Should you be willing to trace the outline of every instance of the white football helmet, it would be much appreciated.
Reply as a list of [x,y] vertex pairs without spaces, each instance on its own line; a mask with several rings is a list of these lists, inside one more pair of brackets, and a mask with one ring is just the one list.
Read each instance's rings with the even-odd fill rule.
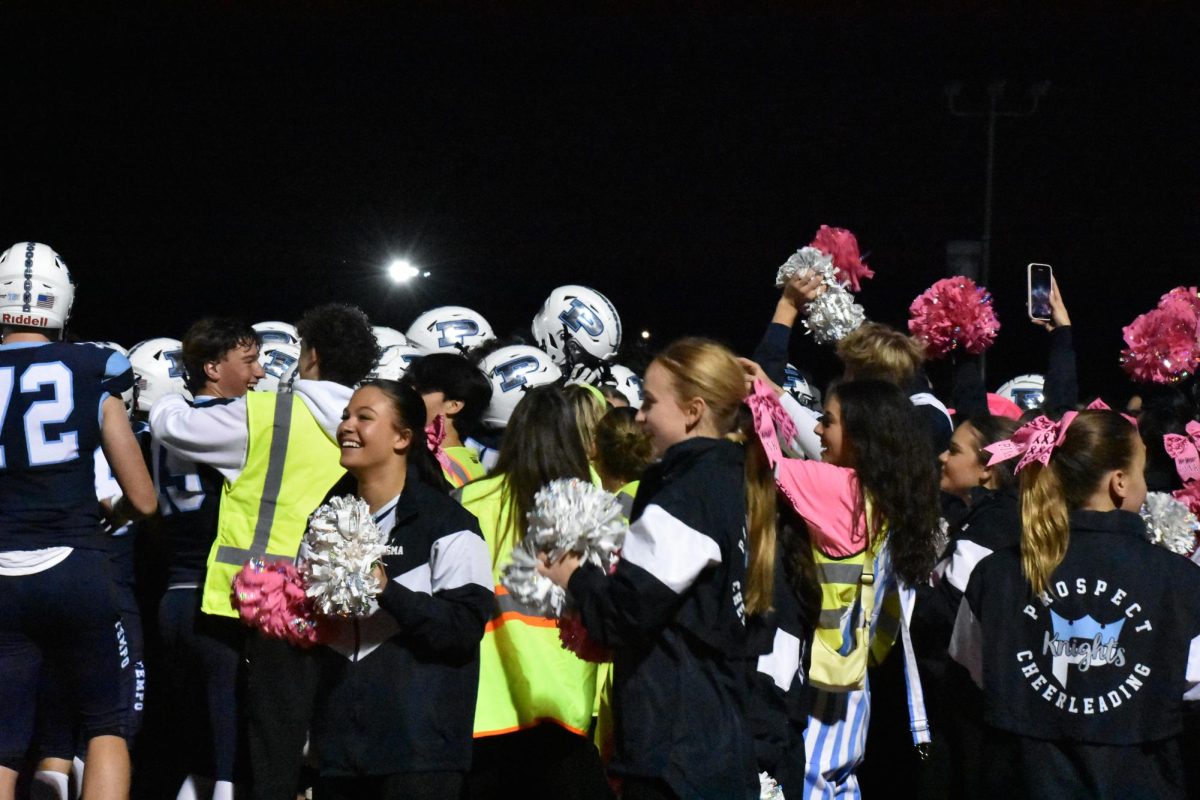
[[291,391],[292,384],[297,375],[300,355],[300,349],[298,345],[275,341],[271,342],[264,341],[260,348],[258,361],[264,370],[264,375],[255,386],[255,391],[279,392]]
[[1026,374],[1015,377],[1004,383],[996,390],[997,394],[1013,402],[1023,411],[1031,410],[1041,407],[1044,402],[1044,377],[1037,374]]
[[264,349],[268,343],[281,343],[299,346],[300,340],[295,326],[285,322],[277,321],[266,321],[257,323],[251,326],[258,333]]
[[189,399],[193,397],[186,387],[184,365],[182,359],[182,344],[180,340],[162,337],[146,340],[134,345],[130,350],[128,356],[134,371],[136,411],[147,412],[158,399],[168,394],[180,394]]
[[408,345],[408,338],[402,333],[392,328],[384,326],[373,326],[373,331],[377,341],[378,347],[382,350],[394,345]]
[[609,386],[613,388],[626,399],[630,407],[640,410],[643,398],[642,379],[630,369],[622,365],[613,364],[608,367],[608,377],[602,379],[600,384],[602,387]]
[[580,285],[564,285],[553,290],[533,319],[532,330],[535,341],[560,366],[588,360],[608,361],[614,358],[620,346],[622,337],[620,317],[611,302],[598,291]]
[[368,379],[399,380],[408,369],[409,365],[416,359],[420,358],[423,354],[413,346],[405,344],[395,344],[383,348],[379,358],[376,364],[368,375]]
[[423,354],[445,351],[460,354],[496,337],[490,324],[478,313],[468,308],[456,306],[444,306],[422,313],[409,327],[406,334],[409,344],[417,348]]
[[812,386],[798,369],[788,363],[785,367],[785,378],[782,388],[796,400],[800,405],[815,411],[821,411],[821,393],[816,387]]
[[0,255],[0,324],[62,331],[69,317],[74,297],[74,287],[67,267],[58,254],[47,245],[33,242],[18,242]]
[[490,428],[505,428],[513,411],[528,389],[557,382],[562,376],[561,371],[541,349],[526,345],[513,345],[500,348],[482,359],[479,366],[492,384],[492,399],[481,421]]

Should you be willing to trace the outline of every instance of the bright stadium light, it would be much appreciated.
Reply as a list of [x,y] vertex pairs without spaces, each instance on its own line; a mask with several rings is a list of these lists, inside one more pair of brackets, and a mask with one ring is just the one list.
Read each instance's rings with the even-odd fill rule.
[[421,275],[421,271],[405,259],[396,259],[388,266],[387,271],[392,281],[399,284],[406,283]]

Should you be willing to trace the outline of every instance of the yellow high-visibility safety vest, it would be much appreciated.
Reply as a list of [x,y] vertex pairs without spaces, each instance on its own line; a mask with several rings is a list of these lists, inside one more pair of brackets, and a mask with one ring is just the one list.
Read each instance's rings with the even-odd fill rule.
[[246,464],[236,481],[224,484],[220,506],[217,537],[209,555],[201,609],[208,614],[237,617],[231,603],[232,579],[252,555],[268,560],[294,560],[310,515],[345,472],[339,462],[339,448],[318,423],[301,398],[291,393],[249,392],[246,397],[248,436]]
[[481,462],[475,449],[464,446],[442,448],[451,463],[449,467],[442,466],[443,474],[453,488],[460,488],[467,483],[485,476],[487,472],[486,468]]
[[480,646],[480,681],[474,725],[475,738],[514,732],[550,721],[580,735],[585,735],[592,719],[596,693],[596,665],[582,660],[561,646],[556,621],[519,604],[498,581],[502,567],[508,562],[518,537],[509,535],[500,543],[501,526],[509,524],[510,503],[503,497],[504,476],[495,476],[470,483],[456,494],[465,508],[476,516],[491,552],[497,602]]

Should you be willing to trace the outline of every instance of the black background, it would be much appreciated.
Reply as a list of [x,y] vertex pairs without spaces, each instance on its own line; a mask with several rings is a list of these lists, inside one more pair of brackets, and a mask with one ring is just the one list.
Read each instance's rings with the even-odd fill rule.
[[[963,80],[962,105],[981,110],[991,80],[1009,80],[1005,108],[1020,108],[1036,80],[1054,82],[1036,116],[998,122],[991,287],[1004,328],[989,358],[989,387],[1014,374],[1044,369],[1044,334],[1024,319],[1025,263],[1053,264],[1075,325],[1084,393],[1128,391],[1117,363],[1121,328],[1174,285],[1197,283],[1199,111],[1196,17],[1180,2],[878,12],[858,4],[761,6],[735,13],[716,5],[515,6],[231,3],[124,6],[115,14],[82,7],[6,4],[0,14],[0,247],[24,238],[50,243],[63,255],[79,285],[72,328],[83,337],[132,343],[154,335],[181,336],[192,319],[215,312],[289,321],[311,304],[339,299],[363,305],[377,323],[404,329],[420,310],[444,303],[473,306],[502,333],[525,327],[550,289],[565,282],[591,285],[608,295],[623,315],[627,338],[647,327],[659,345],[682,333],[713,335],[749,352],[774,308],[774,269],[825,223],[853,229],[877,274],[859,296],[871,317],[902,326],[912,297],[945,274],[945,242],[979,237],[983,218],[985,131],[983,120],[949,116],[943,86]],[[404,289],[390,286],[381,271],[393,256],[407,256],[433,275]]]

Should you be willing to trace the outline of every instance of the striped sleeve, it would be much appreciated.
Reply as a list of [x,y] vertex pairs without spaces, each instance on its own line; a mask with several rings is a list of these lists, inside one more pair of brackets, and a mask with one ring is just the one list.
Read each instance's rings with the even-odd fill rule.
[[982,629],[966,597],[960,603],[949,647],[949,653],[952,659],[967,669],[976,685],[983,688],[983,674]]
[[394,617],[400,626],[401,634],[416,646],[438,654],[467,655],[478,646],[493,605],[490,563],[487,547],[478,531],[462,530],[441,537],[433,542],[428,569],[428,590],[406,576],[388,582],[378,599],[380,607]]
[[703,569],[721,563],[720,547],[712,538],[692,528],[658,505],[652,504],[645,508],[638,520],[630,527],[621,554],[622,560],[640,567],[677,594],[681,594],[689,588]]
[[1190,641],[1185,677],[1185,684],[1187,688],[1183,698],[1188,701],[1200,700],[1200,635]]
[[634,645],[651,640],[673,617],[686,592],[706,568],[722,563],[722,554],[715,540],[690,526],[659,505],[650,503],[629,530],[616,571],[607,579],[598,568],[586,566],[576,570],[568,585],[568,590],[575,601],[589,634],[606,647]]

